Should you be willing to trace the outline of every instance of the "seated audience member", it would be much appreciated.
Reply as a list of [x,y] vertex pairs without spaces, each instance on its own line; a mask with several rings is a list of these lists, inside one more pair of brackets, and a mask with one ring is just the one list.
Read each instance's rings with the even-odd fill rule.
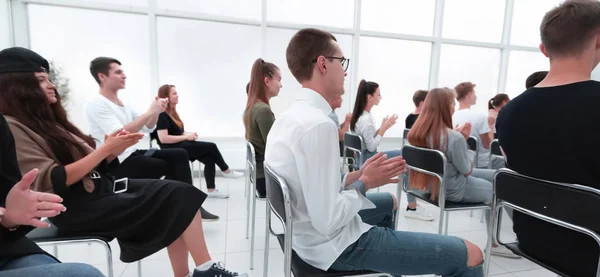
[[349,173],[342,178],[339,168],[338,138],[337,127],[328,116],[331,111],[330,101],[344,93],[344,80],[349,60],[345,58],[334,36],[318,29],[304,29],[297,32],[290,41],[286,51],[286,57],[289,69],[303,88],[294,102],[273,124],[268,137],[265,158],[265,163],[286,180],[294,203],[292,213],[294,224],[292,246],[299,257],[312,266],[324,270],[370,270],[398,275],[436,274],[446,276],[482,276],[482,253],[475,245],[458,237],[444,236],[434,234],[397,231],[382,226],[384,221],[371,220],[377,227],[362,221],[369,221],[358,214],[361,210],[377,208],[379,203],[374,203],[365,198],[365,191],[392,182],[397,182],[396,177],[405,172],[405,163],[402,157],[386,158],[385,154],[379,153],[368,160],[359,171]]
[[[121,129],[131,133],[136,133],[142,131],[148,133],[152,132],[158,120],[159,114],[165,111],[169,100],[156,98],[147,111],[141,115],[136,112],[128,105],[119,99],[118,91],[125,88],[126,77],[119,61],[113,58],[99,57],[91,61],[90,68],[91,74],[100,87],[99,93],[86,103],[85,112],[85,118],[91,135],[99,146],[103,144],[105,134],[109,134]],[[133,144],[117,157],[120,163],[111,173],[117,178],[144,178],[157,179],[163,177],[193,185],[193,181],[187,153],[184,149],[145,150],[139,149]],[[215,221],[219,218],[200,207],[202,219],[209,221]]]
[[494,134],[494,138],[498,138],[496,136],[495,123],[499,112],[506,103],[510,100],[508,95],[506,94],[498,94],[488,101],[488,122],[489,128]]
[[[398,117],[394,114],[385,118],[380,128],[376,129],[374,119],[370,112],[374,105],[378,105],[382,97],[381,96],[379,86],[376,82],[368,82],[362,79],[359,85],[350,127],[353,132],[362,137],[366,150],[362,158],[364,162],[375,154],[385,132],[395,124]],[[407,195],[408,205],[404,214],[405,217],[427,221],[431,221],[435,218],[423,208],[419,208],[414,195]],[[392,150],[383,152],[390,158],[402,155],[400,150]]]
[[[424,104],[421,114],[411,129],[408,135],[408,142],[415,146],[439,150],[443,152],[447,159],[445,184],[446,188],[446,201],[469,203],[482,203],[491,204],[493,193],[492,181],[495,170],[475,168],[469,156],[466,139],[469,137],[471,125],[466,123],[455,130],[452,129],[452,116],[455,106],[453,90],[446,88],[436,88],[429,92]],[[412,170],[409,179],[410,186],[417,189],[430,191],[432,200],[438,199],[440,184],[436,182],[434,177]],[[506,257],[519,258],[503,246],[493,245],[492,254]],[[490,214],[487,210],[485,219],[489,222]]]
[[543,80],[545,79],[548,73],[548,71],[539,71],[531,74],[526,80],[526,89],[528,89],[534,87],[538,84]]
[[476,85],[470,82],[464,82],[459,84],[455,87],[456,97],[459,103],[459,107],[452,117],[452,124],[461,126],[469,122],[471,126],[471,131],[470,136],[473,136],[477,138],[479,151],[478,164],[474,167],[481,168],[487,168],[489,163],[492,162],[491,169],[497,169],[505,166],[504,159],[500,157],[493,157],[492,161],[490,161],[490,144],[493,139],[493,132],[490,130],[488,117],[471,110],[471,106],[475,105],[477,98],[475,90]]
[[[340,148],[340,156],[343,156],[343,149],[344,145],[343,144],[344,134],[348,131],[352,115],[352,113],[347,113],[345,117],[344,122],[340,125],[339,119],[335,111],[337,109],[341,107],[343,100],[341,96],[331,100],[329,103],[333,111],[328,115],[334,122],[338,128],[338,136]],[[348,150],[347,157],[351,157],[354,155],[352,151]]]
[[428,92],[427,90],[419,90],[414,93],[413,98],[413,102],[415,106],[415,110],[405,118],[405,128],[408,129],[412,128],[412,127],[417,119],[422,109],[422,106],[424,102]]
[[[50,225],[38,219],[42,217],[52,217],[67,211],[61,203],[62,199],[54,194],[30,191],[30,187],[37,175],[37,170],[30,171],[21,178],[21,173],[17,162],[14,139],[4,117],[0,114],[0,208],[0,224],[0,276],[7,277],[39,276],[62,277],[101,277],[105,276],[92,266],[84,264],[66,263],[61,263],[40,248],[32,241],[24,236],[34,228],[46,228]],[[0,71],[0,77],[3,73],[13,71],[3,67]],[[15,69],[26,70],[23,66]]]
[[223,158],[216,144],[211,142],[196,141],[198,137],[197,133],[185,132],[184,125],[176,109],[179,97],[176,87],[173,85],[162,85],[158,91],[158,99],[168,99],[168,103],[165,112],[162,112],[159,116],[154,135],[161,149],[168,149],[179,148],[184,149],[187,153],[189,161],[199,161],[205,165],[204,174],[207,186],[209,198],[229,198],[228,194],[215,188],[216,169],[215,164],[218,165],[222,172],[224,177],[231,178],[238,178],[243,176],[243,174],[231,170]]
[[[598,105],[600,101],[600,82],[590,80],[592,70],[597,66],[600,60],[600,1],[581,1],[567,1],[545,14],[540,27],[542,53],[550,59],[550,70],[540,83],[531,87],[509,102],[500,112],[496,125],[499,136],[500,145],[506,157],[508,168],[525,175],[556,182],[577,184],[600,189],[600,164],[598,142],[600,135],[600,125],[594,123],[600,116]],[[570,277],[596,276],[599,251],[596,241],[580,233],[548,223],[520,213],[514,212],[514,230],[522,250],[543,262],[559,268]],[[563,206],[566,211],[575,206],[583,210],[593,210],[599,208],[582,202],[578,199],[564,199]],[[597,222],[593,221],[583,225],[600,234]],[[532,198],[544,199],[550,192],[541,190]],[[574,211],[573,218],[579,216]]]
[[277,96],[282,87],[280,70],[276,65],[259,58],[254,62],[251,72],[251,79],[248,88],[248,95],[246,107],[243,116],[243,120],[246,132],[245,134],[246,140],[252,144],[255,150],[256,168],[256,190],[261,198],[266,197],[266,187],[263,162],[264,162],[265,149],[267,142],[267,137],[275,119],[269,103],[271,98]]
[[[32,191],[55,193],[63,199],[62,203],[68,210],[50,219],[61,231],[71,234],[92,234],[104,237],[115,237],[119,242],[122,262],[134,262],[149,256],[166,247],[168,251],[175,276],[209,277],[220,276],[247,276],[227,271],[221,263],[213,262],[208,252],[203,233],[202,221],[198,211],[207,195],[189,184],[173,180],[147,179],[134,179],[116,180],[111,173],[119,164],[117,156],[142,138],[143,134],[118,130],[104,137],[104,143],[96,149],[94,141],[90,136],[85,135],[69,121],[55,87],[48,79],[48,61],[30,50],[19,48],[10,48],[0,52],[0,61],[5,61],[3,69],[26,64],[30,70],[7,71],[0,75],[0,112],[4,114],[14,137],[18,161],[21,172],[27,172],[35,168],[39,170],[38,177],[31,186]],[[187,253],[191,253],[197,267],[190,276]]]

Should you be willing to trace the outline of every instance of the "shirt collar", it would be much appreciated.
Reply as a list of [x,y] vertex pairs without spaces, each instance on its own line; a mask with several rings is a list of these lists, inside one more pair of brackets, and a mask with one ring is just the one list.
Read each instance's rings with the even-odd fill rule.
[[308,102],[316,107],[322,111],[325,115],[329,115],[332,111],[331,107],[324,97],[315,91],[311,89],[307,88],[303,88],[297,99],[304,100]]

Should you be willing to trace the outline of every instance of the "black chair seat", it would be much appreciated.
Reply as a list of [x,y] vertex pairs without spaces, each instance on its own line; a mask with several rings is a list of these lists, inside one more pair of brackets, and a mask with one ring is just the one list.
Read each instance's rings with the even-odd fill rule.
[[90,240],[94,239],[101,240],[105,242],[109,242],[113,240],[113,238],[89,235],[70,235],[60,232],[55,225],[51,224],[50,228],[37,228],[28,233],[26,236],[28,238],[35,242],[51,242],[62,241],[85,240]]
[[[489,207],[489,206],[483,203],[478,204],[476,203],[462,203],[458,202],[446,201],[445,205],[445,209],[448,210],[456,209],[471,208],[479,206],[484,207]],[[439,207],[439,205],[438,201],[433,201],[430,199],[431,195],[429,192],[417,190],[409,190],[408,193],[429,203]]]
[[[292,251],[291,267],[293,272],[294,276],[299,277],[328,277],[349,276],[353,276],[369,274],[376,274],[376,272],[366,271],[336,271],[332,270],[324,271],[313,267],[305,262],[299,257],[297,255],[295,251]],[[276,236],[282,249],[284,249],[284,236],[285,235],[281,234]]]
[[514,253],[527,259],[539,265],[552,272],[561,276],[571,276],[561,271],[559,266],[553,264],[551,265],[544,262],[534,257],[529,255],[521,249],[518,242],[513,242],[515,243],[508,243],[503,245]]

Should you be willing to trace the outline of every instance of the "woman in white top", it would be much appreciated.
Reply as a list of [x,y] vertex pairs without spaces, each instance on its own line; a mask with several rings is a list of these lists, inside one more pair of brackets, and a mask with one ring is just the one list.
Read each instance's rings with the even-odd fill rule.
[[[366,149],[362,154],[362,161],[365,161],[377,153],[377,148],[381,142],[382,138],[386,131],[393,126],[398,118],[396,114],[384,118],[380,128],[378,130],[375,126],[375,121],[370,112],[374,105],[378,105],[382,98],[378,84],[374,82],[368,82],[363,79],[360,83],[357,91],[357,95],[350,125],[350,130],[356,134],[362,137]],[[427,221],[431,221],[435,218],[429,213],[423,209],[417,209],[417,203],[413,195],[408,194],[407,199],[409,203],[404,214],[405,217]],[[388,158],[396,157],[401,155],[401,149],[395,150],[384,151]]]

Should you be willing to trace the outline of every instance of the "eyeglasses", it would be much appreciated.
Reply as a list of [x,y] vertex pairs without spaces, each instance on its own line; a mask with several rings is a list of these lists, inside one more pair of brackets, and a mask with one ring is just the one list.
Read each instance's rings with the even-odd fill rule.
[[[343,57],[342,57],[324,56],[324,58],[330,59],[334,59],[341,60],[341,64],[343,68],[344,72],[346,72],[348,68],[350,60],[350,59]],[[317,61],[317,59],[315,59],[311,62],[316,63]]]

